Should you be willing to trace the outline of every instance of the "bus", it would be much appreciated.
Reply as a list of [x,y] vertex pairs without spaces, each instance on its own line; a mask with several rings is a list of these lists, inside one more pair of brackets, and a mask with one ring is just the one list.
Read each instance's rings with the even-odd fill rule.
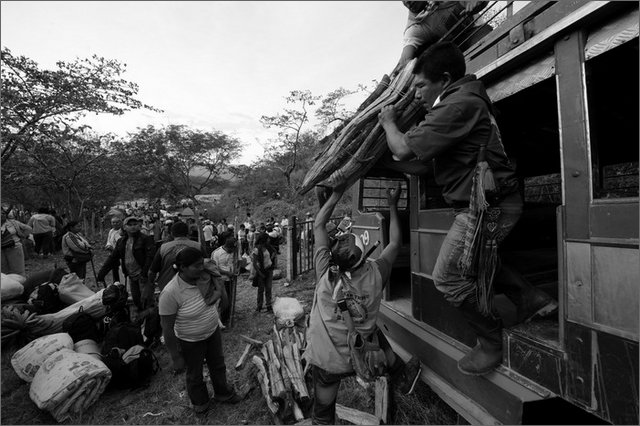
[[388,241],[388,212],[385,190],[400,181],[404,189],[399,208],[403,227],[403,246],[385,291],[378,322],[400,357],[419,356],[422,366],[421,379],[471,424],[599,424],[638,424],[638,376],[639,288],[640,284],[638,171],[639,149],[638,2],[535,1],[529,3],[464,49],[468,70],[484,82],[497,111],[497,119],[506,151],[516,166],[525,205],[521,220],[502,246],[500,254],[530,282],[559,301],[558,318],[519,324],[515,321],[515,306],[501,293],[494,301],[504,321],[502,365],[486,376],[469,376],[459,373],[456,362],[475,345],[475,337],[460,313],[446,302],[433,285],[432,274],[440,246],[454,218],[432,176],[403,175],[375,164],[353,187],[353,232],[361,236],[368,249],[378,240],[383,244],[371,255],[376,258]]

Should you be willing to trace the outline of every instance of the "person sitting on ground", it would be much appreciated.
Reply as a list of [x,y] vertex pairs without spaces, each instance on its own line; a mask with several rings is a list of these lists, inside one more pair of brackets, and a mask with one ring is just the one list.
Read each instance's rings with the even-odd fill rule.
[[313,424],[336,424],[335,413],[336,398],[341,380],[357,372],[350,348],[350,339],[360,338],[365,341],[378,340],[385,359],[380,361],[388,366],[393,375],[392,380],[399,385],[410,373],[410,387],[403,386],[402,392],[410,394],[419,374],[419,361],[415,357],[406,366],[399,357],[394,354],[385,338],[376,326],[376,320],[384,288],[389,279],[392,267],[401,247],[401,231],[397,208],[401,188],[387,189],[387,195],[390,212],[389,243],[375,262],[366,260],[364,246],[358,236],[352,233],[347,233],[334,240],[330,240],[326,228],[336,205],[346,189],[346,185],[338,185],[317,213],[314,223],[314,233],[317,246],[314,259],[316,282],[314,302],[311,309],[309,325],[307,332],[307,347],[303,356],[312,367],[314,393],[312,419]]
[[81,225],[78,221],[72,220],[65,227],[65,233],[62,240],[62,248],[63,256],[68,266],[71,273],[76,273],[77,276],[84,281],[86,274],[86,264],[93,258],[92,247],[88,241],[81,234],[82,229]]
[[[401,165],[409,162],[425,166],[421,173],[435,173],[435,180],[442,185],[442,197],[455,210],[455,219],[441,247],[433,272],[434,284],[448,302],[461,311],[478,340],[477,345],[458,362],[458,368],[464,375],[481,375],[489,373],[502,363],[502,320],[493,305],[495,287],[511,288],[504,293],[517,305],[519,318],[524,321],[540,315],[547,316],[557,312],[557,302],[541,290],[535,288],[507,265],[498,268],[497,249],[521,217],[523,203],[514,166],[506,154],[494,116],[493,107],[482,82],[473,75],[465,75],[466,69],[465,58],[459,48],[451,42],[441,42],[431,46],[420,56],[413,71],[415,75],[416,101],[423,103],[428,112],[418,126],[403,134],[397,127],[395,111],[392,106],[383,107],[379,119],[385,131],[389,149]],[[483,160],[491,166],[493,179],[480,179]],[[494,187],[487,187],[486,182],[495,182]],[[479,251],[480,246],[492,249]],[[468,261],[476,257],[476,263]]]
[[203,365],[206,361],[214,392],[213,401],[236,404],[243,399],[227,382],[226,370],[218,312],[216,305],[219,300],[226,304],[223,284],[218,279],[220,275],[215,268],[211,266],[205,269],[204,259],[200,250],[186,246],[176,257],[175,266],[177,273],[161,292],[159,300],[159,309],[164,337],[172,362],[174,373],[181,373],[186,368],[186,382],[187,394],[196,413],[201,414],[207,411],[210,406],[210,399],[206,383],[203,379]]
[[32,228],[17,220],[9,218],[6,210],[2,208],[1,215],[1,224],[0,231],[2,236],[1,259],[1,269],[3,274],[19,274],[25,277],[25,258],[21,238],[26,238],[31,234]]

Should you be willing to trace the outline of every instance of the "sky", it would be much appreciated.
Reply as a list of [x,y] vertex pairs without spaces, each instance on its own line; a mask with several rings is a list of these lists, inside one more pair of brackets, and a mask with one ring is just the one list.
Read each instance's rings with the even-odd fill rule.
[[[27,56],[46,69],[54,69],[57,60],[70,61],[97,55],[127,64],[123,78],[139,85],[138,99],[164,111],[133,110],[121,116],[91,114],[84,122],[100,133],[112,132],[122,136],[148,125],[183,124],[203,130],[218,130],[238,138],[243,144],[243,153],[238,163],[250,164],[262,155],[265,143],[275,137],[275,131],[265,129],[259,122],[261,115],[276,115],[287,106],[284,98],[293,90],[309,90],[315,95],[324,95],[340,87],[355,89],[360,84],[369,85],[394,69],[402,48],[402,35],[407,17],[407,10],[400,1],[141,1],[2,1],[0,5],[0,43],[14,54]],[[354,109],[366,97],[366,92],[346,100],[347,105]]]

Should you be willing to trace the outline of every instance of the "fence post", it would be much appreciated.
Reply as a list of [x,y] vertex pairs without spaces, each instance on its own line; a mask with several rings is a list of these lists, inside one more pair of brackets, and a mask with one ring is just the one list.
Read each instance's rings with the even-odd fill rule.
[[287,272],[286,270],[287,277],[287,281],[291,283],[295,277],[297,268],[296,261],[296,243],[297,227],[296,216],[291,215],[289,219],[289,226],[287,230]]

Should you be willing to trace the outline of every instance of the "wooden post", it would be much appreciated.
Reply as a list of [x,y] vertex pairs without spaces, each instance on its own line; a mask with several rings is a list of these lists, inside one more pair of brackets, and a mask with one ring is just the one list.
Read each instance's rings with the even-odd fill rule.
[[96,233],[95,220],[95,211],[92,211],[91,216],[91,238],[95,238]]
[[388,377],[384,376],[381,376],[376,379],[375,386],[375,416],[379,419],[381,424],[388,424],[389,398],[389,390]]
[[292,215],[289,220],[289,226],[287,230],[287,272],[286,270],[287,282],[291,283],[295,277],[297,267],[296,260],[297,243],[296,239],[297,231],[297,226],[296,217]]

